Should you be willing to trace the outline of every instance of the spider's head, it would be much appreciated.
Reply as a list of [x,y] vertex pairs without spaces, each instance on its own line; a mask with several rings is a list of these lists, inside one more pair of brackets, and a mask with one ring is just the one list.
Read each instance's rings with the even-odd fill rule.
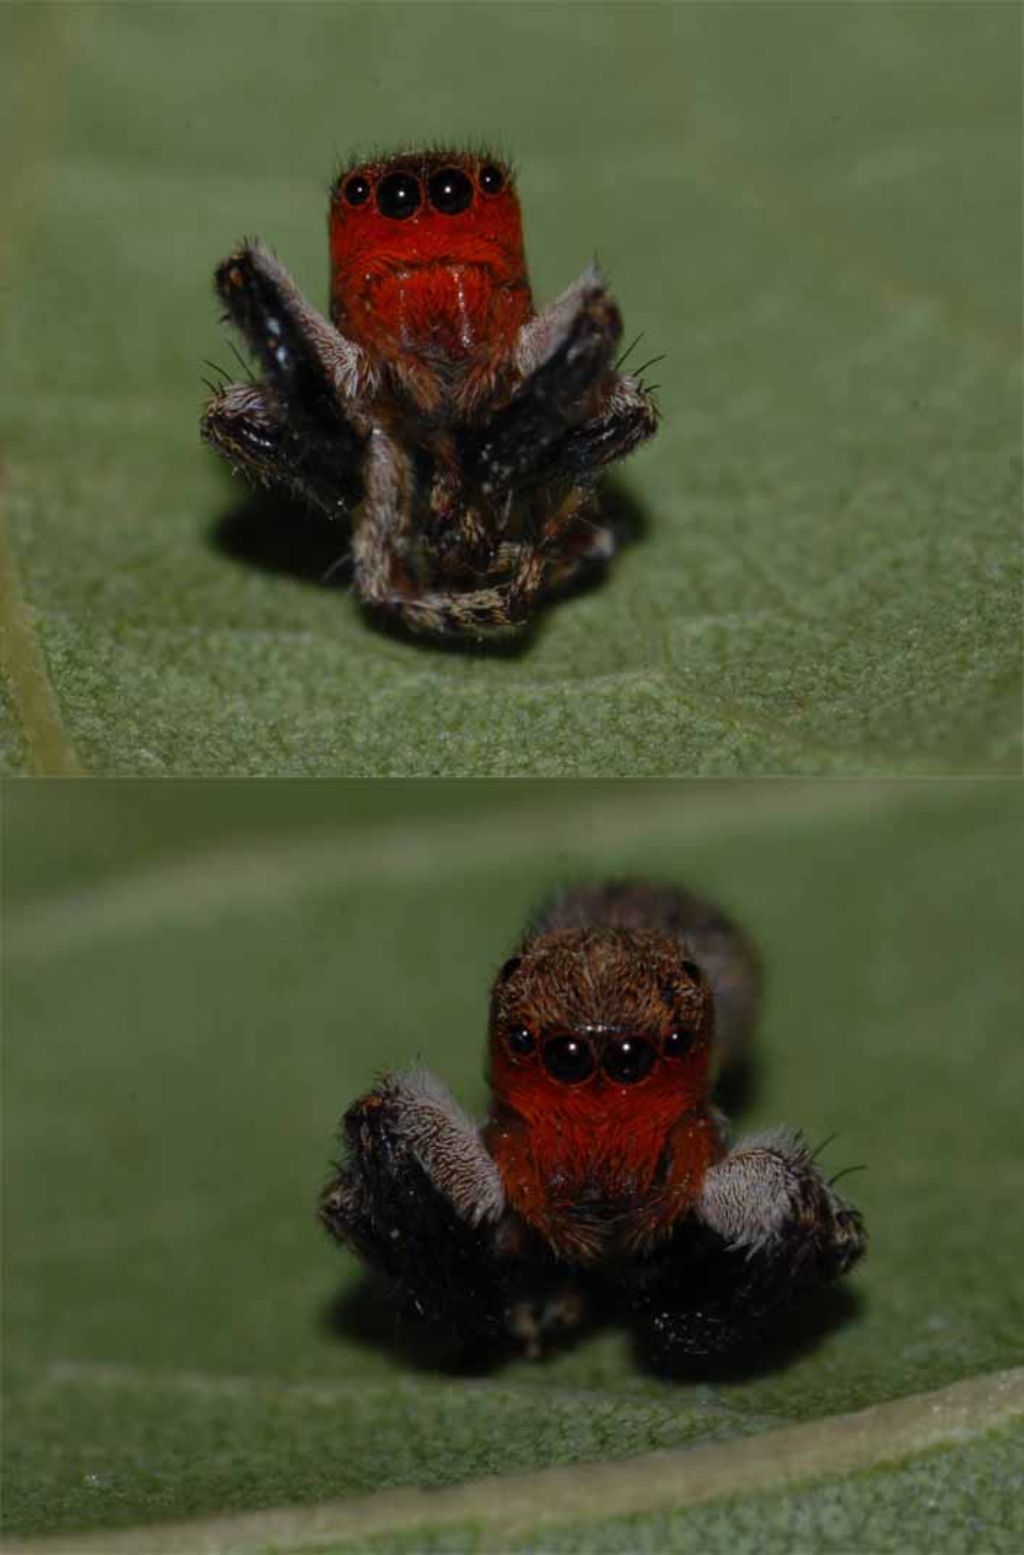
[[347,336],[386,355],[397,350],[421,355],[467,356],[479,346],[507,346],[532,310],[524,258],[520,209],[509,167],[488,154],[428,149],[350,165],[339,175],[332,188],[330,219],[333,321]]
[[713,1013],[710,985],[678,940],[655,931],[603,927],[549,931],[530,940],[499,972],[491,995],[490,1076],[496,1104],[517,1113],[540,1139],[574,1139],[573,1150],[586,1155],[590,1143],[603,1156],[635,1151],[655,1159],[671,1126],[688,1110],[704,1107],[708,1095]]

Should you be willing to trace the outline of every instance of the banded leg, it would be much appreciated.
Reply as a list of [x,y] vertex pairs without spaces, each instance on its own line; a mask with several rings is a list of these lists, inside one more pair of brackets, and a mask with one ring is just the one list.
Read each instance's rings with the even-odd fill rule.
[[543,586],[547,555],[535,546],[518,546],[509,558],[511,575],[494,585],[459,591],[424,585],[413,564],[410,514],[414,473],[408,454],[380,428],[370,434],[365,464],[366,498],[351,542],[355,588],[367,609],[398,619],[409,631],[440,636],[487,636],[521,626],[531,614],[532,602]]
[[366,538],[364,530],[357,533],[353,554],[356,584],[367,607],[398,619],[412,632],[444,637],[493,638],[520,630],[533,614],[533,602],[544,588],[546,563],[542,553],[521,547],[521,556],[511,579],[492,586],[461,591],[418,590],[408,586],[404,589],[367,583],[360,569],[360,540]]

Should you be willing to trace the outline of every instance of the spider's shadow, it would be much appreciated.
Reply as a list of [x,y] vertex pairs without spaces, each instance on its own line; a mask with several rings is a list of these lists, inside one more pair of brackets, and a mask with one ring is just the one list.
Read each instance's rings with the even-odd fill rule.
[[[520,1353],[513,1342],[461,1347],[433,1328],[401,1314],[391,1299],[386,1284],[370,1273],[332,1299],[323,1310],[320,1322],[331,1336],[383,1352],[410,1369],[464,1379],[492,1375]],[[863,1296],[843,1285],[827,1285],[804,1295],[766,1324],[749,1346],[720,1355],[687,1358],[670,1371],[653,1360],[641,1335],[635,1335],[633,1348],[636,1362],[652,1375],[682,1383],[721,1383],[750,1381],[781,1371],[814,1352],[830,1333],[858,1316],[863,1308]],[[595,1306],[592,1317],[559,1346],[559,1354],[616,1321],[614,1305]]]
[[747,1344],[719,1355],[686,1358],[670,1369],[654,1364],[641,1335],[635,1337],[634,1350],[638,1364],[666,1380],[696,1383],[737,1383],[753,1381],[787,1369],[801,1359],[810,1356],[832,1332],[859,1316],[865,1303],[860,1293],[842,1284],[828,1284],[804,1294],[771,1318]]
[[[314,587],[345,591],[351,589],[352,573],[349,557],[350,532],[347,523],[333,520],[280,491],[255,488],[220,514],[211,525],[208,538],[215,549],[241,565],[299,580]],[[527,651],[536,637],[536,623],[517,633],[480,641],[455,638],[432,638],[416,634],[391,618],[366,612],[366,618],[375,628],[398,640],[412,642],[431,651],[458,655],[517,658]],[[601,485],[601,511],[621,548],[640,542],[650,527],[645,511],[627,487],[613,477]],[[552,602],[578,596],[600,587],[609,568],[599,562],[547,597]]]
[[411,1369],[465,1378],[489,1375],[497,1370],[515,1354],[512,1345],[457,1345],[448,1336],[400,1311],[392,1298],[386,1282],[372,1274],[364,1274],[354,1286],[344,1288],[326,1304],[321,1313],[321,1326],[333,1337],[387,1354]]

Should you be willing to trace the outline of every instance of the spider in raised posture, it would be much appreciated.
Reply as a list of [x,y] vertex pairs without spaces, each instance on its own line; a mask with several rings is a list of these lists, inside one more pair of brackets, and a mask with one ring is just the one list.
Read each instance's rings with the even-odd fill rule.
[[782,1129],[729,1144],[726,1121],[711,1100],[714,1071],[742,1056],[758,1012],[758,960],[746,936],[712,905],[680,890],[633,881],[570,890],[544,910],[492,984],[489,1047],[491,1114],[481,1129],[465,1116],[439,1082],[423,1070],[387,1075],[344,1114],[345,1157],[322,1194],[319,1213],[328,1230],[391,1282],[400,1305],[465,1342],[516,1343],[537,1355],[565,1336],[594,1308],[632,1325],[655,1365],[670,1371],[758,1339],[766,1318],[801,1292],[847,1271],[861,1255],[865,1241],[861,1216],[836,1193],[799,1134]]
[[651,394],[639,379],[616,371],[612,361],[622,330],[619,310],[593,267],[542,313],[534,314],[524,255],[519,206],[509,168],[492,156],[430,149],[349,166],[333,184],[330,209],[331,322],[310,305],[274,254],[257,241],[243,243],[215,271],[216,291],[261,368],[260,381],[226,385],[212,394],[201,419],[202,436],[218,453],[257,481],[286,488],[331,518],[351,518],[353,586],[365,606],[422,633],[482,636],[526,624],[541,599],[612,555],[616,536],[601,519],[594,492],[600,470],[653,434],[658,416]]

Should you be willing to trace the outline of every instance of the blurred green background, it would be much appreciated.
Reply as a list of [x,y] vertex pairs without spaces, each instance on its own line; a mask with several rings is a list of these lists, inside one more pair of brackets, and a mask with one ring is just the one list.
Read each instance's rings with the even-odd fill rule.
[[[399,1483],[441,1484],[496,1471],[626,1456],[659,1446],[728,1438],[829,1415],[1012,1364],[1020,1358],[1019,1210],[1024,1184],[1020,1147],[1022,799],[1017,784],[129,784],[7,784],[4,795],[6,1516],[11,1530],[40,1532],[356,1495]],[[422,1057],[475,1113],[485,1105],[482,1064],[488,982],[538,899],[559,882],[627,870],[684,882],[717,896],[759,939],[770,975],[758,1082],[740,1130],[784,1121],[804,1128],[834,1168],[864,1163],[847,1188],[868,1217],[870,1254],[843,1297],[796,1313],[788,1347],[766,1353],[759,1372],[670,1385],[642,1372],[623,1333],[602,1332],[546,1365],[517,1362],[487,1377],[454,1377],[402,1347],[388,1313],[338,1305],[360,1286],[360,1269],[321,1235],[313,1216],[338,1114],[384,1068]],[[847,1483],[744,1501],[734,1520],[714,1509],[646,1527],[647,1547],[765,1549],[770,1524],[784,1549],[819,1528],[848,1550],[869,1509],[910,1542],[963,1518],[993,1550],[1019,1463],[1000,1437],[860,1489]],[[642,1530],[632,1523],[606,1528],[606,1548],[637,1548]]]
[[[1018,769],[1020,721],[1020,8],[1010,2],[865,4],[6,4],[0,11],[5,204],[2,524],[19,580],[0,602],[0,628],[17,644],[15,690],[0,750],[7,771],[74,767],[107,774],[644,774],[996,772]],[[203,358],[233,366],[209,286],[213,265],[243,233],[271,241],[313,299],[325,300],[325,190],[337,161],[359,147],[490,137],[518,159],[536,295],[548,300],[598,252],[645,356],[657,353],[664,428],[620,480],[647,529],[599,589],[552,609],[529,648],[513,660],[447,654],[372,631],[344,590],[316,584],[340,537],[310,571],[310,530],[247,522],[242,489],[197,444]]]

